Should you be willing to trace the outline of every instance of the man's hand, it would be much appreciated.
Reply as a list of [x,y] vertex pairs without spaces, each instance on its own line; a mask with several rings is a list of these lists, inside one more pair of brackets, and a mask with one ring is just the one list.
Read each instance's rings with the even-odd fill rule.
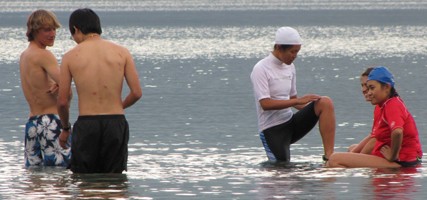
[[68,141],[71,131],[72,130],[62,130],[62,131],[59,137],[58,136],[60,146],[64,149],[68,149],[67,145],[71,145],[70,144]]
[[59,89],[59,85],[55,83],[55,85],[54,83],[51,87],[46,93],[50,93],[55,97],[57,98],[58,96]]
[[391,158],[392,155],[391,148],[391,147],[387,145],[383,145],[385,146],[381,147],[380,151],[387,160],[392,162],[393,161],[397,159]]
[[319,100],[321,97],[322,96],[312,94],[308,94],[300,98],[298,98],[298,105],[304,105],[310,102]]

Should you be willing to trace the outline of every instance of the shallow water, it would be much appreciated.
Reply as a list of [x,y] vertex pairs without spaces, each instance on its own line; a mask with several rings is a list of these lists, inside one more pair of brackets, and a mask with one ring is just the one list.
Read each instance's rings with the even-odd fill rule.
[[[365,102],[360,92],[359,76],[366,67],[371,65],[388,67],[395,76],[397,90],[416,120],[422,144],[427,144],[424,135],[427,129],[426,122],[425,93],[427,27],[424,21],[426,14],[426,3],[422,1],[408,1],[403,5],[398,1],[300,1],[248,1],[244,4],[236,1],[179,1],[165,0],[154,3],[150,1],[120,1],[120,6],[111,1],[105,1],[94,4],[81,1],[48,1],[50,4],[25,1],[0,1],[0,118],[0,199],[91,199],[95,198],[128,199],[353,199],[424,199],[427,172],[423,162],[422,167],[394,170],[378,169],[326,169],[321,160],[323,153],[321,139],[316,128],[291,148],[291,163],[272,164],[268,162],[258,135],[255,106],[249,76],[255,63],[267,55],[272,48],[275,30],[281,26],[292,26],[300,32],[304,43],[296,61],[298,95],[312,93],[329,96],[334,100],[337,119],[336,151],[343,151],[369,134],[372,121],[373,107]],[[128,171],[121,175],[74,175],[62,167],[38,167],[24,168],[23,155],[24,126],[29,112],[20,84],[18,65],[20,53],[26,48],[25,22],[30,12],[39,7],[45,7],[54,11],[63,27],[58,30],[55,45],[49,48],[60,61],[63,54],[76,45],[69,39],[68,18],[72,10],[81,7],[92,7],[101,17],[104,37],[128,48],[134,57],[143,90],[143,98],[125,113],[130,125]],[[77,119],[77,98],[73,98],[70,120]],[[123,95],[128,94],[126,86]]]

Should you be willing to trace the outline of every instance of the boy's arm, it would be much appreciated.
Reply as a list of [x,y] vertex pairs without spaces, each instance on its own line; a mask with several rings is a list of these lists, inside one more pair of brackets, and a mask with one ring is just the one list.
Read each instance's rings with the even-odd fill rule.
[[[69,69],[67,58],[67,53],[63,58],[61,65],[60,76],[60,85],[58,97],[57,107],[60,119],[63,129],[59,137],[61,147],[65,149],[69,148],[65,145],[66,144],[70,135],[71,131],[69,128],[72,126],[69,122],[69,92],[71,88],[71,83],[72,77],[70,72]],[[65,129],[69,129],[67,130],[63,130]]]
[[[42,68],[47,72],[49,77],[53,79],[53,80],[57,84],[52,85],[49,91],[46,92],[51,93],[56,96],[57,96],[56,92],[59,88],[60,78],[60,69],[57,61],[53,54],[49,51],[47,50],[45,51],[44,51],[39,60],[40,60]],[[70,88],[68,96],[69,101],[69,105],[73,96],[72,89]]]
[[40,65],[55,82],[55,83],[59,83],[60,75],[60,69],[57,61],[53,54],[48,50],[44,50],[40,55],[38,59],[40,63]]
[[141,98],[142,94],[139,78],[133,59],[129,51],[127,51],[127,58],[125,66],[125,71],[124,75],[126,82],[130,89],[130,92],[122,102],[123,106],[124,110],[125,109],[131,106],[137,101]]

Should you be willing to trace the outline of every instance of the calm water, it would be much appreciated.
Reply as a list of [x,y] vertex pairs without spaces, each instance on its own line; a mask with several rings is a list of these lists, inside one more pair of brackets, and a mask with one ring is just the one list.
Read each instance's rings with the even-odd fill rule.
[[[67,0],[63,1],[0,1],[0,199],[92,199],[279,199],[426,199],[427,170],[426,166],[398,170],[376,169],[325,169],[321,160],[323,149],[317,128],[293,146],[290,164],[269,164],[258,136],[255,106],[249,76],[255,63],[267,55],[272,48],[275,32],[279,26],[292,26],[299,31],[304,43],[295,63],[297,71],[297,88],[300,96],[309,93],[329,96],[334,100],[337,119],[336,151],[345,151],[349,145],[358,142],[369,134],[374,107],[365,102],[359,87],[359,76],[366,66],[386,66],[395,75],[397,89],[416,120],[422,144],[427,144],[426,133],[427,106],[425,102],[427,92],[425,87],[427,43],[427,3],[423,1],[373,1],[326,0],[218,1],[197,0],[191,1],[166,0],[154,1],[105,1],[93,3]],[[143,98],[126,112],[131,131],[128,171],[120,175],[74,175],[62,167],[36,167],[24,168],[23,153],[24,129],[29,109],[20,87],[19,66],[19,55],[27,46],[25,22],[30,12],[41,7],[49,9],[55,13],[63,26],[57,33],[55,45],[50,49],[60,61],[63,54],[76,44],[69,39],[68,18],[73,10],[83,7],[93,8],[100,15],[105,38],[127,47],[134,57],[143,90]],[[78,117],[76,96],[71,106],[71,122]],[[125,87],[124,96],[129,91]]]

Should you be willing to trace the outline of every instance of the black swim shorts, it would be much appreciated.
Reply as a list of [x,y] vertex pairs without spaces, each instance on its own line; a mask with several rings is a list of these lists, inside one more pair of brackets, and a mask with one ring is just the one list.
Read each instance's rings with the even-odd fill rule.
[[122,173],[123,170],[127,170],[128,147],[129,133],[129,127],[124,115],[96,115],[92,116],[79,116],[73,127],[73,133],[71,149],[72,154],[71,158],[70,169],[75,173]]
[[393,161],[395,162],[400,165],[402,166],[400,167],[415,167],[419,164],[421,163],[421,159],[419,158],[417,158],[417,160],[412,162],[398,161]]
[[270,161],[290,161],[290,144],[292,144],[304,137],[307,133],[311,131],[318,121],[318,117],[315,113],[314,106],[314,102],[312,102],[296,113],[292,117],[290,120],[284,123],[267,129],[263,131],[260,135],[268,157]]

